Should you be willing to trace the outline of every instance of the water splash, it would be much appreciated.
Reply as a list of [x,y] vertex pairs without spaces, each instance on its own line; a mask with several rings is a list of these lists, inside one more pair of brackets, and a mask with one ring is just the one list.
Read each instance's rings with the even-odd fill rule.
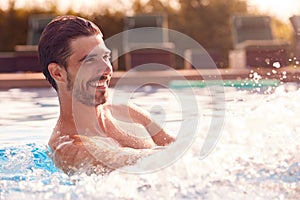
[[[199,154],[205,135],[201,134],[207,130],[211,116],[210,103],[205,88],[195,88],[200,116],[200,134],[185,155],[172,165],[154,173],[135,175],[115,171],[107,176],[88,175],[83,174],[68,176],[56,169],[47,153],[47,145],[33,143],[14,145],[1,145],[0,152],[0,199],[123,199],[258,199],[300,199],[300,167],[299,163],[300,135],[300,124],[299,120],[300,112],[300,90],[295,86],[291,89],[287,89],[285,85],[281,85],[272,92],[267,94],[258,92],[254,93],[247,90],[237,90],[233,88],[226,88],[226,119],[222,135],[216,147],[210,155],[204,159],[199,159]],[[151,107],[151,102],[164,97],[164,89],[157,92],[147,93],[147,98],[142,95],[135,98],[132,102],[140,102],[142,106]],[[176,131],[178,123],[171,105],[168,109],[173,118],[167,118],[166,127],[170,132]],[[140,99],[151,99],[147,102]]]

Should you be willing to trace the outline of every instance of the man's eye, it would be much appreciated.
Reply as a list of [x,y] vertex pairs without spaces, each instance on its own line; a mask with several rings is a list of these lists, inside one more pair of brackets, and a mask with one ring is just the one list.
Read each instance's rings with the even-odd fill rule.
[[109,61],[110,57],[110,55],[104,55],[103,58],[105,61]]
[[95,59],[95,58],[89,58],[84,61],[86,63],[90,63],[96,60]]

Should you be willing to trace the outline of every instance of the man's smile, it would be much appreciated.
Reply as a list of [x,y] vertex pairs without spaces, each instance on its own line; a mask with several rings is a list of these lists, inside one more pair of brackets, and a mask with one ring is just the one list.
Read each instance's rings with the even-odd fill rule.
[[87,82],[87,86],[90,87],[98,89],[100,89],[104,90],[108,88],[110,77],[109,75],[103,75],[105,76],[97,77]]

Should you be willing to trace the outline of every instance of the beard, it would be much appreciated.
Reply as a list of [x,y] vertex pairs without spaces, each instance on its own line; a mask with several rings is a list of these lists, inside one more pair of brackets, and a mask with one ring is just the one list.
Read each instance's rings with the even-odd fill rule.
[[74,80],[68,72],[67,75],[67,90],[72,92],[73,99],[74,98],[79,102],[80,102],[85,105],[90,106],[97,106],[101,104],[103,104],[107,102],[107,98],[108,94],[107,95],[107,90],[103,91],[98,91],[94,88],[93,88],[89,90],[87,89],[91,87],[88,87],[87,84],[82,83],[84,82],[77,81],[75,84]]

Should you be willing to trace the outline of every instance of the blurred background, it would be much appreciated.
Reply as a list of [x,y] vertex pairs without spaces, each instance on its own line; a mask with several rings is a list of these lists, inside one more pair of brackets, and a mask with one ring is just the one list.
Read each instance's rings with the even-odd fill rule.
[[[34,41],[30,41],[30,28],[31,30],[30,17],[37,15],[43,15],[52,16],[67,14],[71,14],[81,16],[89,19],[96,23],[101,29],[106,39],[124,30],[126,16],[142,15],[162,15],[167,16],[167,20],[168,28],[178,31],[187,35],[194,39],[206,49],[217,50],[218,58],[219,62],[217,67],[224,68],[228,67],[228,55],[230,50],[233,49],[233,39],[231,29],[230,19],[231,15],[244,14],[258,15],[262,14],[271,16],[273,31],[276,38],[288,41],[292,49],[295,42],[294,32],[288,18],[293,15],[300,13],[300,0],[287,0],[283,1],[279,0],[125,0],[74,0],[70,1],[64,0],[0,0],[0,52],[10,52],[15,51],[17,46],[22,45],[34,44]],[[120,58],[118,70],[123,70],[125,65]],[[177,69],[183,68],[183,63],[179,61],[175,63]]]

